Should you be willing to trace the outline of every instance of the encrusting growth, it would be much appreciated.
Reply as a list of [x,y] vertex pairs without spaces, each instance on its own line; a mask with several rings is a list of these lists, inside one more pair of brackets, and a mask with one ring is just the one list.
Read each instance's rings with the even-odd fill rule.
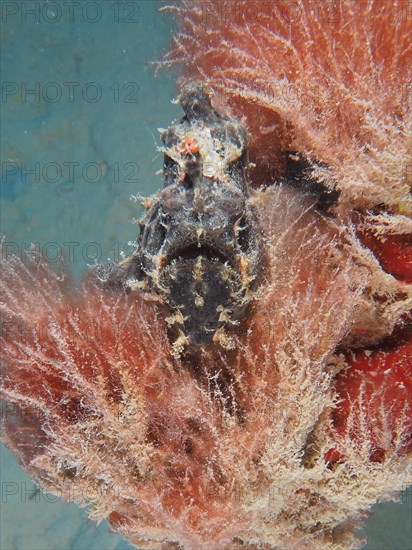
[[341,191],[340,212],[355,208],[368,209],[384,204],[394,214],[409,214],[411,207],[410,186],[412,153],[410,140],[411,118],[410,67],[412,63],[412,50],[409,38],[412,28],[412,20],[407,2],[386,0],[321,2],[314,0],[281,0],[274,2],[207,2],[183,0],[162,9],[177,15],[178,32],[172,38],[172,47],[159,66],[180,65],[183,69],[182,79],[202,79],[216,93],[216,104],[224,105],[240,119],[244,117],[250,137],[250,156],[256,167],[251,176],[254,183],[267,183],[281,176],[285,167],[284,150],[300,151],[309,161],[324,161],[325,169],[316,172],[328,185]]
[[[411,52],[406,38],[409,21],[402,17],[401,2],[339,2],[332,18],[330,3],[296,1],[292,18],[289,2],[263,3],[274,11],[252,20],[245,1],[236,2],[237,10],[230,26],[220,12],[231,2],[181,2],[167,9],[178,13],[181,31],[164,63],[183,62],[186,67],[180,102],[186,116],[163,132],[165,185],[152,199],[143,217],[136,253],[122,262],[90,270],[77,294],[71,289],[68,274],[54,271],[41,260],[26,262],[4,251],[0,289],[2,382],[1,395],[8,403],[3,420],[3,439],[42,488],[88,507],[93,520],[107,519],[113,529],[139,548],[233,549],[248,548],[348,549],[363,544],[354,534],[376,501],[395,500],[410,481],[412,445],[412,391],[410,313],[412,302],[412,277],[408,260],[411,225],[407,182],[400,166],[409,159],[407,131],[410,109],[399,83]],[[209,170],[208,164],[224,166],[219,172]]]
[[[341,340],[355,336],[363,321],[365,307],[375,308],[365,291],[374,275],[374,263],[361,262],[350,251],[351,233],[344,235],[334,221],[325,218],[294,190],[282,186],[256,192],[252,198],[268,261],[251,313],[246,318],[231,351],[219,346],[190,362],[172,357],[163,302],[147,300],[139,289],[126,293],[104,288],[92,272],[78,297],[68,298],[66,277],[53,272],[42,263],[26,265],[13,256],[3,265],[2,308],[8,330],[3,333],[2,396],[12,404],[4,421],[4,439],[42,488],[87,506],[93,519],[106,518],[114,529],[140,548],[167,548],[173,543],[188,548],[234,548],[259,542],[264,547],[346,548],[355,544],[352,531],[376,499],[392,498],[407,483],[410,460],[411,376],[406,357],[388,370],[381,357],[363,358],[363,373],[347,371],[344,354],[335,351]],[[376,386],[368,371],[372,368],[388,386]]]

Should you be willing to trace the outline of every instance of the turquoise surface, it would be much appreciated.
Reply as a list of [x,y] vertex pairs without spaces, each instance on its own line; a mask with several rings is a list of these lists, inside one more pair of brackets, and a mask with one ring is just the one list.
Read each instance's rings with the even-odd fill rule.
[[[24,256],[32,242],[52,263],[64,255],[73,273],[80,276],[95,259],[118,258],[119,251],[128,249],[127,242],[136,236],[136,228],[130,221],[141,214],[141,205],[130,200],[131,195],[150,195],[160,186],[161,176],[155,174],[162,167],[162,155],[155,150],[159,140],[157,128],[166,126],[181,115],[180,108],[170,103],[175,94],[172,76],[164,71],[156,78],[148,62],[159,59],[169,40],[172,21],[158,12],[160,2],[142,0],[118,1],[2,1],[2,36],[1,229],[14,251]],[[1,483],[0,548],[4,550],[81,550],[124,550],[132,547],[120,537],[110,532],[105,522],[96,527],[76,505],[64,503],[38,491],[7,450],[1,449]],[[391,549],[406,550],[411,548],[412,494],[405,491],[402,503],[378,504],[364,531],[369,536],[368,549]]]

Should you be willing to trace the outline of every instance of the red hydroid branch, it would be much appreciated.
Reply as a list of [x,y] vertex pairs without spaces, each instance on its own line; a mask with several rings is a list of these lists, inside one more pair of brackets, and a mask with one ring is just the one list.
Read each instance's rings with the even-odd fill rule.
[[396,213],[410,213],[411,144],[409,137],[411,126],[410,114],[412,50],[409,38],[412,28],[412,19],[407,2],[386,0],[320,2],[316,0],[281,0],[274,2],[220,1],[202,2],[184,0],[164,9],[176,14],[180,32],[173,37],[171,49],[162,62],[166,65],[176,64],[182,68],[182,78],[199,78],[209,83],[219,102],[226,104],[237,117],[245,117],[251,140],[251,159],[257,166],[251,178],[257,183],[269,183],[282,174],[283,162],[282,152],[286,149],[300,151],[310,158],[325,162],[330,169],[323,176],[341,190],[341,208],[369,208],[384,203]]
[[375,500],[393,498],[408,481],[411,424],[410,363],[392,359],[389,351],[348,364],[346,357],[336,349],[341,342],[370,337],[366,320],[377,316],[376,308],[401,309],[401,302],[374,303],[367,292],[374,279],[377,263],[361,249],[355,253],[357,238],[315,212],[298,193],[282,188],[270,188],[254,197],[261,232],[266,244],[266,268],[263,282],[245,326],[237,338],[235,350],[213,352],[195,364],[180,361],[171,355],[161,303],[144,300],[138,293],[117,295],[103,290],[90,275],[77,297],[69,290],[66,275],[53,273],[43,262],[25,264],[13,256],[4,261],[1,300],[4,323],[2,334],[2,395],[9,403],[3,423],[5,441],[43,489],[90,507],[93,519],[107,518],[114,529],[140,547],[163,548],[174,542],[188,548],[233,547],[259,540],[266,546],[340,548],[355,544],[352,531]]
[[[3,422],[5,441],[42,488],[89,507],[92,519],[107,519],[113,528],[140,548],[254,548],[347,548],[362,544],[353,534],[376,501],[394,499],[410,480],[412,424],[410,338],[407,331],[412,301],[409,264],[411,222],[409,216],[410,103],[406,94],[411,48],[407,39],[410,22],[403,2],[306,2],[181,2],[167,9],[177,12],[180,30],[164,63],[184,64],[184,77],[204,79],[215,93],[213,103],[246,122],[250,136],[254,184],[266,183],[250,198],[262,242],[264,261],[263,275],[233,349],[216,348],[190,362],[171,353],[163,302],[150,300],[138,289],[128,294],[109,291],[90,273],[77,294],[70,287],[68,274],[53,272],[43,261],[27,263],[3,254],[0,304],[2,315],[2,396],[9,403]],[[326,214],[318,212],[311,197],[281,181],[286,150],[292,150],[312,166],[315,178],[338,192],[338,200]],[[192,141],[185,143],[184,155],[198,153]]]

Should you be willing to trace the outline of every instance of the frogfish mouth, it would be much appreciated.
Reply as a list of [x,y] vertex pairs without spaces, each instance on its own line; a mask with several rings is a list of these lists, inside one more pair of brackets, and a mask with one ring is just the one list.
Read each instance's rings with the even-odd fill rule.
[[146,210],[139,222],[140,230],[135,253],[119,262],[103,266],[99,274],[109,288],[123,287],[127,292],[137,291],[152,293],[162,298],[171,312],[167,319],[173,354],[178,355],[184,350],[197,350],[213,345],[232,348],[231,332],[238,330],[258,283],[258,277],[261,266],[261,245],[257,222],[251,202],[252,193],[248,184],[248,164],[247,133],[243,126],[235,120],[222,116],[213,108],[208,90],[203,84],[191,83],[184,88],[179,98],[179,102],[185,113],[184,117],[161,132],[164,157],[164,184],[156,194],[145,201]]

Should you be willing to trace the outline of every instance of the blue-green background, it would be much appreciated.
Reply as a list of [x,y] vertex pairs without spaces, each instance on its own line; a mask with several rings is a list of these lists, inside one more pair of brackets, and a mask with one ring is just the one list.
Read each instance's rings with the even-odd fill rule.
[[[33,241],[52,262],[63,252],[73,273],[80,275],[94,259],[118,258],[118,250],[127,249],[127,242],[135,237],[137,227],[130,222],[141,214],[141,204],[129,200],[132,194],[150,195],[160,186],[161,176],[154,174],[162,167],[162,158],[155,148],[159,143],[157,127],[167,127],[172,120],[181,116],[180,108],[169,102],[176,95],[172,74],[162,71],[157,78],[148,62],[158,59],[167,47],[173,22],[158,11],[160,3],[153,0],[101,0],[96,2],[63,0],[54,2],[2,0],[1,5],[2,108],[1,118],[1,231],[14,249],[24,256],[26,249]],[[1,448],[1,483],[0,548],[23,550],[126,549],[132,547],[117,535],[110,533],[105,521],[97,528],[76,505],[53,500],[40,493],[33,493],[34,485],[9,452]],[[378,504],[364,531],[369,536],[368,549],[391,549],[406,550],[412,548],[412,494],[405,491],[402,503]],[[101,91],[101,97],[93,102],[93,91]],[[15,495],[8,494],[11,484],[18,489]],[[34,94],[24,93],[25,88],[37,90]]]

